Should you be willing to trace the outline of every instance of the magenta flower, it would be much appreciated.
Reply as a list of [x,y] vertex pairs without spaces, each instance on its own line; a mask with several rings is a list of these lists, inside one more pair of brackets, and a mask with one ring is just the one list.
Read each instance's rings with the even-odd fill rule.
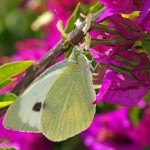
[[107,64],[112,60],[111,57],[113,53],[114,53],[116,49],[109,46],[101,45],[100,46],[96,46],[93,48],[91,48],[89,49],[94,59],[98,62],[102,63]]
[[[12,55],[11,59],[12,61],[29,60],[39,61],[40,58],[45,55],[47,51],[51,48],[47,42],[47,40],[30,39],[26,39],[26,40],[19,42],[16,43],[16,52]],[[57,62],[65,58],[64,57],[63,55],[59,57],[56,61]]]
[[139,24],[140,22],[141,24],[144,28],[146,30],[149,32],[150,32],[150,1],[148,0],[146,0],[146,1],[142,10],[140,14],[139,20]]
[[107,9],[109,9],[114,13],[122,13],[127,14],[131,13],[136,10],[140,10],[139,9],[143,4],[143,2],[142,1],[138,2],[140,1],[128,0],[124,1],[120,0],[111,0],[113,1],[107,0],[98,0],[105,6],[106,6]]
[[98,0],[107,8],[103,15],[100,17],[98,21],[105,19],[105,18],[113,15],[114,14],[122,13],[127,14],[132,13],[132,12],[137,10],[141,10],[144,4],[143,0],[141,1],[128,0],[124,1],[120,0],[112,0],[114,1],[106,0]]
[[[138,51],[140,48],[134,44],[138,41],[142,41],[146,37],[149,35],[144,31],[149,29],[149,19],[147,19],[149,17],[150,3],[148,0],[144,1],[133,1],[129,0],[125,1],[117,0],[112,1],[106,0],[99,0],[107,8],[103,15],[97,20],[98,22],[104,20],[104,19],[108,21],[108,26],[116,29],[116,32],[110,32],[106,27],[105,32],[100,31],[92,31],[91,35],[93,39],[99,40],[100,45],[96,45],[96,46],[89,49],[95,60],[108,68],[103,79],[101,87],[95,101],[92,103],[96,103],[101,100],[105,102],[110,102],[114,104],[118,104],[128,106],[136,105],[148,91],[150,74],[149,68],[150,62],[149,57],[144,53],[139,53]],[[132,19],[128,18],[124,18],[120,13],[129,14],[136,10],[141,11],[140,15],[136,18]],[[143,22],[144,18],[148,21]]]
[[141,11],[139,17],[138,23],[142,28],[143,26],[143,29],[149,32],[150,32],[150,1],[148,0],[143,0],[139,1],[129,0],[124,1],[120,0],[115,0],[111,1],[107,0],[98,0],[107,8],[103,15],[97,20],[98,22],[108,17],[113,15],[122,13],[125,14],[129,14],[135,11]]
[[42,40],[32,39],[26,39],[26,40],[19,42],[16,43],[16,50],[15,54],[11,57],[13,61],[16,60],[14,61],[25,60],[33,60],[38,61],[48,50],[47,44]]
[[110,102],[114,104],[117,104],[127,106],[131,106],[137,104],[142,98],[148,90],[148,86],[147,86],[143,84],[138,80],[134,78],[132,78],[126,75],[112,71],[113,70],[107,70],[102,83],[102,86],[96,98],[96,101],[93,103],[99,102],[97,101],[102,100],[105,102]]
[[0,148],[6,148],[10,147],[17,148],[19,150],[42,150],[40,149],[45,150],[51,150],[53,146],[52,142],[47,139],[41,134],[30,133],[20,132],[9,130],[4,128],[2,124],[2,121],[3,117],[1,117],[0,120],[0,141],[4,141],[0,144]]
[[84,145],[90,150],[112,150],[110,149],[117,150],[131,150],[135,149],[138,150],[142,150],[142,147],[140,143],[136,142],[135,141],[130,135],[132,133],[133,127],[129,120],[128,119],[128,110],[126,109],[118,109],[120,110],[113,111],[109,113],[98,115],[94,118],[92,125],[85,131],[81,134],[82,139],[83,137]]
[[121,35],[127,39],[131,40],[135,39],[133,40],[139,39],[142,34],[142,31],[140,27],[137,23],[137,20],[132,20],[128,18],[123,18],[121,15],[117,14],[115,15],[113,15],[107,18],[110,20],[110,21]]
[[[122,43],[114,45],[99,45],[89,49],[95,60],[98,62],[106,65],[108,69],[105,74],[102,84],[101,88],[97,96],[95,101],[92,103],[96,103],[101,100],[105,102],[110,102],[114,104],[118,104],[126,106],[131,106],[137,104],[142,98],[148,90],[148,82],[143,80],[149,79],[149,70],[145,70],[149,64],[149,60],[146,54],[142,53],[138,53],[134,50],[129,49],[137,39],[139,39],[141,35],[141,30],[137,25],[136,23],[128,19],[122,18],[121,16],[117,15],[113,15],[111,19],[111,17],[109,17],[112,22],[120,34],[126,38],[127,42]],[[96,35],[98,40],[105,39],[107,40],[113,37],[114,36],[109,35],[105,36],[106,35],[100,32],[100,34],[98,37],[96,34],[91,34],[94,38]],[[121,73],[110,70],[111,67],[115,67],[119,68],[125,72],[130,72],[131,76]],[[143,58],[147,62],[143,63]],[[126,25],[127,21],[129,24]],[[134,28],[132,31],[132,27]],[[142,70],[144,71],[139,71]]]
[[150,59],[145,55],[142,56],[141,54],[141,59],[137,66],[133,68],[132,72],[136,78],[146,84],[150,84],[150,67],[149,69],[150,63]]

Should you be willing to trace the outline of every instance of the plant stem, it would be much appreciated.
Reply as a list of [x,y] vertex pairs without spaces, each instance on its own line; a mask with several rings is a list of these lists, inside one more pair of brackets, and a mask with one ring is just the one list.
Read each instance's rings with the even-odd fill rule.
[[109,39],[92,39],[91,42],[91,46],[98,45],[103,45],[101,44],[108,45],[113,45],[120,44],[128,41],[124,38],[120,36],[118,37],[117,37]]
[[116,34],[114,35],[118,34],[118,31],[113,27],[106,26],[101,24],[95,23],[92,22],[91,25],[91,29],[98,29],[98,30],[112,34]]

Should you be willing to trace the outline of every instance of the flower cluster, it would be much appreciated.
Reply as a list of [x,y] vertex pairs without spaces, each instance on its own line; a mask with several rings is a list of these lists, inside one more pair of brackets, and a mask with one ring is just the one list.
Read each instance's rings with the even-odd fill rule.
[[[104,150],[102,149],[111,150],[130,150],[134,149],[139,150],[143,150],[145,147],[150,146],[150,139],[148,135],[150,131],[150,124],[149,115],[150,109],[148,104],[143,101],[143,97],[147,100],[149,100],[149,94],[147,93],[149,89],[150,79],[150,74],[149,67],[150,65],[149,52],[150,47],[148,45],[149,40],[150,24],[149,18],[150,14],[150,0],[143,0],[139,1],[129,0],[124,1],[118,0],[98,0],[107,8],[103,14],[97,21],[98,24],[92,24],[93,29],[90,33],[92,38],[93,47],[89,49],[92,55],[96,62],[100,62],[101,66],[97,68],[99,75],[99,82],[101,83],[101,87],[97,95],[97,97],[94,103],[101,101],[108,102],[125,106],[131,106],[135,105],[136,109],[143,113],[138,117],[134,114],[134,119],[137,117],[139,120],[136,125],[132,122],[133,120],[129,117],[133,112],[129,111],[134,108],[121,108],[111,111],[104,113],[98,114],[96,115],[90,128],[81,134],[85,146],[90,150]],[[107,25],[104,31],[104,26],[101,25]]]
[[149,25],[150,5],[150,1],[133,1],[129,0],[125,1],[117,0],[110,1],[106,0],[98,0],[106,6],[106,10],[102,16],[96,21],[100,23],[99,25],[104,24],[107,20],[107,27],[102,32],[100,25],[99,30],[95,30],[91,31],[91,36],[93,39],[94,47],[89,49],[93,56],[96,61],[107,67],[102,83],[100,90],[94,103],[96,103],[101,100],[105,102],[109,102],[125,106],[132,106],[138,103],[148,91],[148,89],[150,82],[150,70],[149,72],[150,61],[147,47],[145,48],[144,41],[148,39],[150,26]]
[[136,126],[134,126],[131,122],[128,117],[129,111],[127,108],[120,108],[122,109],[115,110],[109,113],[97,114],[92,124],[89,129],[81,134],[81,137],[84,141],[84,143],[89,150],[101,150],[105,149],[108,150],[112,149],[117,150],[132,150],[134,149],[139,150],[143,150],[143,146],[147,146],[150,145],[150,139],[148,135],[150,131],[150,121],[149,117],[150,113],[149,114],[150,109],[149,108],[144,111],[144,114],[142,118],[141,117],[141,122]]

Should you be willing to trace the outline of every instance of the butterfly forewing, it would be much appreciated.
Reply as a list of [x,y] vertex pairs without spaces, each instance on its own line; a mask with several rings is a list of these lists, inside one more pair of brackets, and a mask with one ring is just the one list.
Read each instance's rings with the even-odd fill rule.
[[48,92],[51,87],[57,78],[57,76],[68,66],[75,62],[66,60],[55,65],[46,71],[42,74],[36,79],[33,82],[17,99],[9,108],[4,119],[3,123],[6,128],[8,128],[21,131],[34,132],[41,132],[41,109],[42,107]]

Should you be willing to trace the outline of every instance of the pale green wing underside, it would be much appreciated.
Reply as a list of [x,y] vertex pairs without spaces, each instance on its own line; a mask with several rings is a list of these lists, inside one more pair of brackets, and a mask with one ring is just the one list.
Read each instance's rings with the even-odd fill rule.
[[48,69],[32,82],[30,86],[25,90],[9,108],[6,113],[3,123],[6,128],[9,128],[15,130],[30,132],[41,132],[41,110],[39,111],[34,111],[33,108],[36,103],[40,103],[43,105],[45,99],[49,90],[57,78],[63,71],[66,67],[76,62],[72,61],[65,60],[65,61],[60,62]]
[[69,66],[60,74],[55,82],[49,91],[43,106],[42,114],[41,119],[41,125],[42,133],[49,139],[53,141],[61,141],[73,136],[81,132],[89,127],[93,119],[93,117],[95,113],[95,105],[92,104],[92,102],[95,98],[95,93],[92,82],[92,75],[86,63],[86,66],[77,64],[74,64]]

